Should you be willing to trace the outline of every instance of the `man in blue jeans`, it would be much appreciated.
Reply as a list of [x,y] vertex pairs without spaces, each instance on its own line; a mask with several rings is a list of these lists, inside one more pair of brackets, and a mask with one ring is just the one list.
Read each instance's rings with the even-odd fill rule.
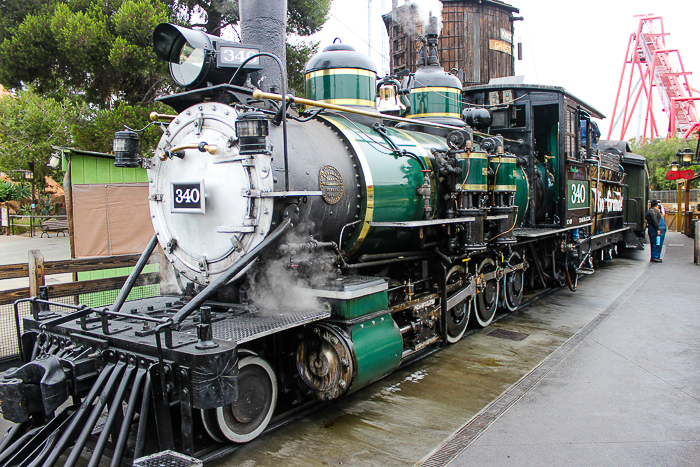
[[660,257],[667,228],[657,200],[652,200],[650,204],[651,206],[645,216],[648,228],[648,232],[651,248],[651,262],[662,262]]

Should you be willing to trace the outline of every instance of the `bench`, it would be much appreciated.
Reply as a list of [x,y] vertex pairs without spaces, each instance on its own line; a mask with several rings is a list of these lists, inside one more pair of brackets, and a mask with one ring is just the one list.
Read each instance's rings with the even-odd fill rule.
[[42,231],[41,235],[42,239],[45,233],[50,238],[50,233],[48,232],[54,231],[58,233],[63,233],[63,236],[65,236],[68,229],[68,223],[67,219],[59,220],[51,219],[46,220],[40,220],[40,227]]

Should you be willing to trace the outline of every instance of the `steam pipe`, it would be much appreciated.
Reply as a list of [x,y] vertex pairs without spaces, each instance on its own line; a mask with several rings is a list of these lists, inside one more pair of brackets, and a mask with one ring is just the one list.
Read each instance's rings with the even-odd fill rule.
[[154,234],[125,283],[121,289],[113,305],[111,306],[110,311],[114,312],[118,312],[131,291],[138,277],[141,273],[155,248],[158,242],[157,234]]
[[249,252],[243,256],[218,277],[175,314],[172,319],[174,324],[179,324],[185,319],[194,311],[200,307],[212,293],[232,279],[244,268],[259,256],[259,254],[282,235],[291,223],[291,219],[287,218],[278,227],[259,244]]
[[[100,435],[96,444],[89,462],[88,467],[98,467],[101,458],[112,430],[113,425],[117,418],[117,413],[122,414],[122,400],[136,366],[129,365],[126,370],[123,377],[110,405],[109,412]],[[132,395],[137,392],[132,390]]]
[[[143,397],[141,407],[139,414],[139,422],[134,450],[134,459],[142,457],[144,449],[146,434],[146,430],[151,392],[151,385],[152,383],[150,370],[146,372],[146,380],[143,391]],[[116,467],[121,464],[114,464],[114,459],[111,467]]]
[[365,254],[361,255],[358,259],[361,263],[378,260],[398,258],[404,256],[421,256],[427,253],[420,251],[406,251],[404,252],[389,253],[371,254]]
[[107,379],[111,375],[116,365],[110,362],[102,371],[77,411],[74,415],[71,423],[61,436],[44,465],[50,467],[54,466],[64,451],[73,440],[74,436],[73,434],[79,426],[83,424],[83,420],[88,410],[92,405],[99,392],[103,387]]
[[342,269],[355,269],[383,265],[396,263],[413,260],[427,258],[431,255],[426,253],[424,255],[420,255],[405,257],[399,257],[392,259],[383,260],[351,264],[346,264]]
[[97,401],[93,407],[89,417],[75,443],[63,467],[73,467],[77,462],[103,410],[114,390],[117,380],[122,374],[126,367],[126,363],[120,362],[111,373],[110,377],[107,383],[104,387]]
[[[142,394],[141,390],[146,372],[146,368],[139,368],[135,377],[130,397],[123,420],[115,447],[110,467],[119,467],[124,453],[124,450],[133,419],[136,404],[138,397]],[[145,392],[143,394],[144,399],[146,398]]]
[[[387,114],[382,114],[344,106],[288,95],[287,94],[286,99],[289,103],[296,103],[313,107],[317,107],[365,116],[385,120],[414,124],[419,124],[423,126],[456,130],[464,130],[464,128],[460,127],[432,122],[425,120],[419,120],[394,116]],[[254,99],[267,99],[279,101],[283,101],[283,96],[279,94],[269,93],[256,89],[252,94]],[[504,138],[504,141],[506,141],[518,144],[522,144],[522,140],[515,140]],[[476,135],[488,137],[495,136],[485,133],[474,131]]]

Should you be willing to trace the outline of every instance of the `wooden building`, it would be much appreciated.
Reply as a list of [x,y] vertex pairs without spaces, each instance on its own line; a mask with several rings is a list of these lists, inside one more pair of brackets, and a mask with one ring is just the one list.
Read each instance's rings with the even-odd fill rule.
[[[439,41],[439,57],[441,66],[447,71],[454,69],[458,70],[458,76],[465,86],[489,83],[489,79],[514,75],[515,48],[513,41],[513,22],[522,18],[513,15],[520,12],[517,8],[498,0],[442,0],[442,28]],[[383,17],[390,40],[390,73],[393,75],[405,69],[415,72],[416,67],[417,51],[420,47],[419,38],[422,29],[415,5],[407,2],[399,6],[399,0],[392,0],[392,11]]]

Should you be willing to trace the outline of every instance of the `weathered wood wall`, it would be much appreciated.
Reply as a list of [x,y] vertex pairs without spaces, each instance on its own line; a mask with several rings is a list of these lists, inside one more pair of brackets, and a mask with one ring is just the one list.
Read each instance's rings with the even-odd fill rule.
[[[473,0],[443,2],[442,19],[442,28],[439,41],[439,56],[442,67],[447,71],[457,69],[464,85],[485,84],[492,78],[514,75],[514,55],[515,49],[512,38],[513,30],[512,12],[518,12],[512,6],[496,2],[480,2]],[[406,27],[401,24],[414,16],[407,6],[401,5],[384,17],[390,39],[391,57],[391,73],[395,74],[405,68],[415,72],[418,46],[417,38],[420,33],[420,26]],[[502,38],[501,29],[510,34],[510,42]],[[506,50],[494,50],[491,45],[497,45]],[[491,43],[498,40],[498,44]]]

